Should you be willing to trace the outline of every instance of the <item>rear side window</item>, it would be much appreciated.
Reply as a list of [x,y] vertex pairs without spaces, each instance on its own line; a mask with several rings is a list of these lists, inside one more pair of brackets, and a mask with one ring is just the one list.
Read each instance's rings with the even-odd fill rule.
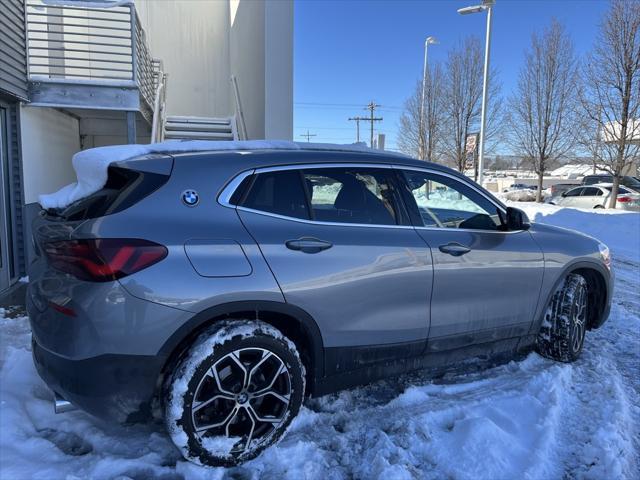
[[593,187],[583,188],[582,196],[598,196],[602,194],[602,193],[599,188]]
[[243,207],[280,215],[303,219],[310,219],[304,190],[302,184],[299,171],[287,170],[262,173],[255,175],[251,186],[242,203]]
[[169,175],[139,171],[111,166],[108,170],[108,180],[104,187],[96,193],[77,201],[60,211],[48,211],[55,217],[70,221],[75,221],[96,218],[122,211],[140,201],[167,182]]
[[394,187],[394,175],[392,170],[385,169],[349,168],[331,168],[327,169],[308,169],[303,172],[306,189],[308,193],[314,220],[336,223],[348,223],[386,225],[395,225],[402,222],[400,205],[397,191]]

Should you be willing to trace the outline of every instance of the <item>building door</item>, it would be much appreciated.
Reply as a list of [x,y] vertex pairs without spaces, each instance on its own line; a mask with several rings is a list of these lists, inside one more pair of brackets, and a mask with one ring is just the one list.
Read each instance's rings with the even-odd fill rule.
[[8,110],[4,105],[0,103],[0,292],[8,288],[10,280],[13,275],[12,268],[13,259],[11,238],[10,207],[10,197],[9,156],[8,141],[9,137],[8,133],[9,127],[8,123],[9,119]]

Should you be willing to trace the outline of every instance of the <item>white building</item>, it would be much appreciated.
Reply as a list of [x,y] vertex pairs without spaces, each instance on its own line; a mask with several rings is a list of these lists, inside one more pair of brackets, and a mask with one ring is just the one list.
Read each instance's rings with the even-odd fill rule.
[[85,6],[88,1],[62,0],[7,0],[0,9],[0,162],[0,227],[0,293],[25,273],[30,221],[39,209],[37,195],[52,192],[75,180],[70,159],[78,150],[97,146],[175,138],[239,139],[292,138],[293,104],[293,0],[264,1],[244,0],[134,0],[95,0],[91,8]]

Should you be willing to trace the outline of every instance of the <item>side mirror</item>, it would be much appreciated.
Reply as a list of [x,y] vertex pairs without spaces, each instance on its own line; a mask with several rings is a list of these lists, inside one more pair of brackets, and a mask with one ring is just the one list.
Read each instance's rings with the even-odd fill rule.
[[528,217],[525,212],[519,209],[511,207],[508,207],[506,213],[506,226],[509,231],[527,230],[530,226],[530,222]]
[[562,192],[561,197],[566,197],[566,191],[564,192]]

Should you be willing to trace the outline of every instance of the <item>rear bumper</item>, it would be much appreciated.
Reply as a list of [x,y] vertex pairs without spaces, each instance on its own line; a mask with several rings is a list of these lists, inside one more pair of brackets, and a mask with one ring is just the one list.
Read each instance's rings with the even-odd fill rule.
[[151,402],[156,390],[156,386],[165,358],[158,356],[147,356],[107,354],[80,360],[71,360],[46,350],[33,337],[32,342],[33,359],[39,375],[51,389],[79,408],[101,419],[113,422],[126,423],[148,420],[151,416]]

